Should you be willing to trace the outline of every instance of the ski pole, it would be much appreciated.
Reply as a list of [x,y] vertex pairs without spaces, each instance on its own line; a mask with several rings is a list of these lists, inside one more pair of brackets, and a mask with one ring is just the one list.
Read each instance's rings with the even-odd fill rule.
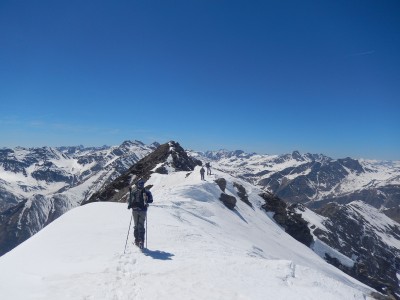
[[131,219],[130,220],[128,232],[126,240],[126,242],[124,250],[124,255],[126,251],[126,249],[128,239],[131,226],[132,218],[133,220],[133,215],[131,215]]
[[148,218],[148,214],[146,211],[146,231],[145,229],[146,235],[146,250],[147,248],[148,234],[148,229],[147,222]]
[[[126,249],[128,239],[131,226],[132,218],[133,218],[133,214],[132,213],[129,225],[128,233],[127,235],[126,242],[124,250],[124,255],[126,251]],[[129,185],[129,192],[128,205],[130,205],[131,197],[132,196],[131,193],[131,188]]]

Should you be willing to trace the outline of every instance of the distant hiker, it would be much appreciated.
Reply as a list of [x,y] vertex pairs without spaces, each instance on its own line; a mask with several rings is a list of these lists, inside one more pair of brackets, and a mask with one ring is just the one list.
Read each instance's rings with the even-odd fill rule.
[[211,175],[211,167],[209,162],[207,162],[205,166],[206,166],[207,170],[207,175]]
[[153,198],[151,192],[145,189],[143,180],[136,181],[136,186],[134,190],[130,187],[129,188],[130,192],[130,196],[128,202],[128,209],[132,209],[132,213],[134,221],[134,231],[135,245],[143,248],[144,243],[145,239],[145,223],[147,212],[148,204],[153,202]]
[[201,180],[205,180],[204,177],[205,169],[202,167],[201,166],[200,172],[201,176]]

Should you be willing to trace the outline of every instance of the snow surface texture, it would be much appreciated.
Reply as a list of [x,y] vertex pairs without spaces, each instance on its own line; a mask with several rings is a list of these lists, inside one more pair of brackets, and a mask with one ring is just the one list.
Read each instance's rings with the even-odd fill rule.
[[143,253],[132,244],[132,229],[130,233],[127,250],[124,255],[124,248],[131,215],[123,203],[94,203],[73,209],[59,218],[27,241],[0,258],[0,290],[2,299],[147,299],[325,299],[372,299],[367,296],[372,290],[328,264],[310,249],[290,237],[266,214],[258,208],[263,200],[257,195],[260,191],[242,181],[254,209],[238,199],[235,210],[229,210],[218,200],[221,190],[212,180],[222,176],[228,181],[226,193],[237,196],[232,177],[218,173],[201,182],[198,166],[188,177],[186,171],[167,175],[154,174],[146,184],[151,184],[155,201],[148,212],[148,248]]

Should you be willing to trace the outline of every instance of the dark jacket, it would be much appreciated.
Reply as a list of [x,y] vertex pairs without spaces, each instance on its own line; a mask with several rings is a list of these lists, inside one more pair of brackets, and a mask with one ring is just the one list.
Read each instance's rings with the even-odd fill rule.
[[137,189],[130,191],[130,195],[128,201],[128,209],[132,208],[134,210],[146,211],[148,206],[147,204],[153,202],[153,198],[151,192],[147,190],[144,188],[140,189]]

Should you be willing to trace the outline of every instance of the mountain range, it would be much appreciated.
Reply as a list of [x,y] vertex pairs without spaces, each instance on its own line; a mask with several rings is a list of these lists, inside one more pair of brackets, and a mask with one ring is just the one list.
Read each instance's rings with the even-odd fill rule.
[[[96,202],[125,202],[129,186],[136,178],[145,178],[149,189],[172,189],[168,186],[169,178],[182,173],[182,180],[196,176],[201,164],[209,161],[213,175],[206,180],[220,189],[220,194],[214,198],[240,218],[241,212],[236,210],[240,202],[252,210],[263,211],[266,217],[270,217],[290,236],[311,249],[327,262],[380,292],[394,298],[399,297],[398,275],[400,267],[400,229],[397,223],[400,197],[400,162],[346,159],[333,159],[320,154],[301,154],[297,151],[283,155],[262,155],[240,151],[186,151],[176,142],[147,145],[137,141],[126,141],[119,147],[86,148],[82,147],[37,148],[29,149],[20,148],[0,150],[0,253],[6,253],[66,212],[81,205]],[[206,197],[208,191],[204,185],[191,185],[188,194]],[[198,211],[198,218],[207,218],[207,212]],[[168,198],[175,194],[171,190]]]
[[383,161],[347,158],[341,159],[333,159],[321,154],[301,154],[297,151],[282,155],[261,155],[253,153],[249,154],[239,151],[219,150],[221,151],[191,152],[192,155],[205,158],[215,163],[215,167],[252,183],[269,191],[288,202],[295,203],[300,202],[311,208],[318,208],[330,202],[346,204],[358,199],[385,212],[392,211],[391,218],[400,204],[400,161]]
[[159,144],[145,145],[138,141],[126,141],[119,146],[94,148],[68,147],[52,148],[48,147],[27,149],[19,147],[12,149],[0,149],[0,256],[27,239],[64,213],[79,205],[99,189],[120,175],[136,162],[157,148]]

